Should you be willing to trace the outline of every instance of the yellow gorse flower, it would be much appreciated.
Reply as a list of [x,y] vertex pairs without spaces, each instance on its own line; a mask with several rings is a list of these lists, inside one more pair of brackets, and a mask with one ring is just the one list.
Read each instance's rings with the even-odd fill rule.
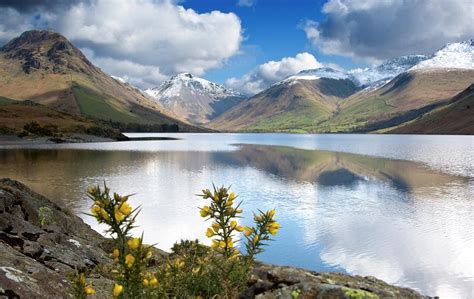
[[101,207],[95,204],[94,204],[91,209],[91,211],[90,209],[92,215],[96,217],[100,215],[99,214],[101,209]]
[[123,286],[119,284],[115,284],[114,287],[113,291],[113,295],[114,297],[118,297],[122,292],[123,290]]
[[277,232],[280,227],[280,224],[278,222],[274,221],[269,224],[267,228],[268,228],[268,230],[272,235],[276,235]]
[[158,285],[158,281],[156,277],[152,277],[154,278],[151,278],[150,283],[151,286],[155,286]]
[[201,218],[202,217],[206,217],[210,214],[210,210],[209,206],[204,206],[200,211]]
[[135,257],[133,255],[129,254],[127,254],[125,258],[125,263],[129,268],[132,267],[135,261]]
[[216,240],[212,240],[211,247],[212,248],[216,248],[220,246],[220,242]]
[[178,257],[175,261],[175,267],[178,268],[182,268],[185,264],[186,263],[179,258]]
[[116,220],[116,221],[120,222],[124,220],[126,216],[127,215],[125,215],[121,212],[117,206],[116,206],[114,210],[114,216]]
[[140,238],[132,238],[127,241],[127,243],[128,247],[133,250],[134,250],[140,247],[140,242],[141,244]]
[[246,225],[243,229],[244,233],[244,235],[248,237],[249,236],[253,233],[253,229],[247,226]]
[[145,278],[145,280],[144,278],[142,283],[144,287],[145,285],[145,287],[149,285],[149,280]]
[[213,228],[214,232],[218,233],[217,232],[219,231],[220,227],[220,226],[219,224],[214,222],[215,223],[212,223],[211,227]]
[[206,235],[207,237],[212,238],[210,237],[214,236],[214,232],[211,228],[207,228]]
[[127,202],[123,202],[120,206],[119,211],[126,216],[127,216],[132,212],[132,208]]
[[103,219],[108,221],[110,218],[109,219],[109,214],[104,210],[106,209],[100,208],[99,213],[100,217]]
[[230,201],[232,201],[236,198],[236,194],[233,192],[231,192],[228,197],[229,202]]
[[81,285],[85,285],[86,283],[86,279],[84,273],[81,273],[79,276],[79,282]]
[[275,210],[274,209],[270,209],[272,210],[269,210],[267,214],[269,216],[267,217],[273,218],[275,214]]
[[112,253],[112,255],[114,258],[118,258],[120,255],[120,253],[118,249],[114,249]]
[[84,288],[84,292],[88,295],[91,295],[96,293],[96,292],[91,286],[87,286]]
[[259,236],[257,235],[255,235],[253,239],[253,243],[256,244],[259,240]]

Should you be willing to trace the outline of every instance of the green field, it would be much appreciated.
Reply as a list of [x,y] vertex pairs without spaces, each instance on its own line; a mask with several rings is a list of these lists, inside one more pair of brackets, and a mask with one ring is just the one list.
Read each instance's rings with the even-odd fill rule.
[[136,115],[129,111],[124,107],[119,106],[118,103],[113,103],[114,100],[105,96],[98,94],[92,90],[79,85],[72,86],[72,88],[75,98],[79,106],[81,113],[85,115],[100,119],[126,123],[142,123],[141,119]]

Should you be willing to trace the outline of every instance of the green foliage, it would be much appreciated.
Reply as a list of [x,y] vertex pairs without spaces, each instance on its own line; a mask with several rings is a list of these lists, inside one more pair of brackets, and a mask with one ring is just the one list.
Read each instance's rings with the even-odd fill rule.
[[351,299],[379,299],[379,296],[370,292],[364,290],[358,289],[348,288],[347,287],[343,288],[344,295]]
[[38,122],[34,121],[24,125],[24,130],[38,136],[53,136],[58,130],[57,126],[52,125],[46,126],[41,126]]
[[48,207],[40,207],[38,210],[38,216],[40,223],[41,227],[42,226],[48,225],[54,223],[53,218],[53,214],[52,210]]
[[84,272],[76,272],[71,281],[72,289],[72,291],[74,298],[79,299],[85,299],[88,295],[92,295],[95,294],[95,290],[92,288],[91,284],[87,283],[86,278],[86,276]]
[[[103,189],[97,186],[88,189],[88,195],[93,202],[90,213],[98,222],[107,225],[106,232],[112,236],[115,246],[111,254],[115,262],[111,271],[115,284],[111,294],[117,298],[235,298],[245,288],[255,255],[263,251],[263,247],[271,235],[275,235],[280,226],[274,219],[275,211],[260,212],[254,216],[255,227],[244,227],[238,224],[236,220],[242,212],[239,203],[235,205],[234,200],[238,197],[226,187],[214,188],[213,192],[205,188],[199,197],[210,200],[210,204],[200,209],[200,215],[213,223],[206,233],[209,238],[213,238],[211,248],[203,245],[197,241],[182,240],[172,246],[172,252],[164,262],[154,267],[151,273],[148,262],[152,256],[151,246],[143,245],[143,236],[135,239],[129,235],[139,211],[132,208],[128,202],[129,196],[121,196],[115,193],[111,197],[109,188],[104,185]],[[86,283],[85,276],[78,275],[73,284],[73,291],[75,298],[83,298],[94,290]],[[243,256],[234,245],[240,240],[237,235],[243,232],[247,254]]]

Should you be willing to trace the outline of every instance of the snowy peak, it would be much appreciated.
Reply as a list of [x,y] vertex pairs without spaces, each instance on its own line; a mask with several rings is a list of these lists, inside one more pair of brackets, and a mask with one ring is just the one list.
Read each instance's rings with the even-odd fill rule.
[[304,70],[283,80],[283,82],[288,82],[296,80],[314,80],[322,78],[326,78],[330,79],[341,80],[349,79],[349,75],[347,73],[336,70],[328,67],[320,68],[314,69]]
[[420,70],[456,68],[459,69],[474,69],[474,38],[463,42],[453,43],[446,44],[446,46],[436,52],[428,59],[421,62],[412,68],[412,70]]
[[241,97],[241,94],[232,90],[228,90],[223,86],[195,76],[189,73],[182,73],[175,75],[157,87],[145,90],[145,92],[156,100],[161,101],[176,97],[180,97],[185,94],[208,96],[215,99],[229,97]]
[[379,86],[400,74],[408,70],[419,63],[429,58],[424,55],[407,55],[391,59],[386,61],[381,64],[374,67],[361,69],[360,68],[348,71],[348,72],[353,78],[356,84],[362,86]]
[[235,91],[227,89],[223,86],[195,76],[189,73],[180,73],[172,77],[157,87],[145,90],[144,93],[177,115],[191,123],[196,124],[203,124],[208,122],[239,102],[244,99],[243,95]]

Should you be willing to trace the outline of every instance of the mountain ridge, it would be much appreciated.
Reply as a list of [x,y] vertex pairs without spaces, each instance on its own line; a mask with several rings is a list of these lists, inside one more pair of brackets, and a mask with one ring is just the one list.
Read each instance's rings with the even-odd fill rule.
[[[474,82],[474,42],[470,40],[465,42],[449,44],[429,56],[421,55],[408,55],[389,60],[375,67],[357,71],[340,71],[329,68],[322,68],[302,71],[286,78],[240,104],[210,123],[210,127],[223,130],[262,131],[343,132],[370,132],[401,124],[448,103],[451,98]],[[303,106],[299,108],[305,113],[306,122],[291,120],[300,117],[289,110],[280,109],[276,114],[268,115],[263,108],[257,113],[250,111],[258,106],[260,101],[265,103],[269,111],[287,101],[289,97],[301,98],[301,93],[291,91],[294,84],[307,85],[325,81],[324,79],[336,81],[350,81],[354,86],[351,94],[341,95],[328,105],[324,105],[309,113]],[[303,96],[307,102],[318,99],[321,93],[319,85],[317,90],[307,90]],[[275,91],[275,86],[280,86],[281,98]],[[284,124],[275,118],[286,119]],[[461,57],[452,63],[452,57]],[[250,119],[248,115],[253,115],[256,119]],[[246,121],[238,120],[240,117]]]

